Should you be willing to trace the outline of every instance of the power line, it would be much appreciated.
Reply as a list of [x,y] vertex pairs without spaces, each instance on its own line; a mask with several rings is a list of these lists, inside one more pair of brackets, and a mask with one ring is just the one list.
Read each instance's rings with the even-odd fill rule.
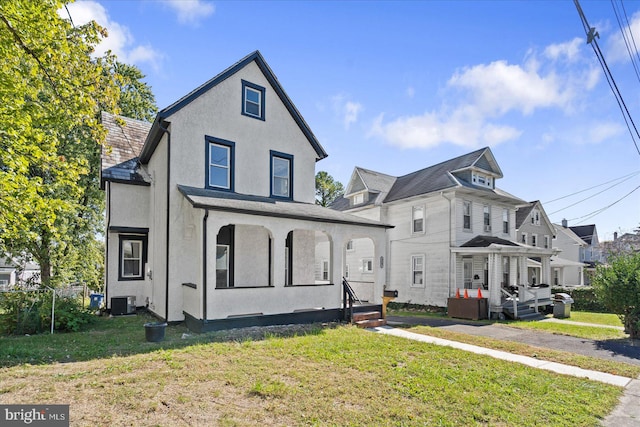
[[600,184],[566,195],[552,200],[543,202],[542,204],[548,204],[579,194],[601,186],[617,181],[621,179],[635,176],[639,174],[640,174],[640,171],[636,171],[632,173]]
[[561,209],[559,209],[547,215],[552,215],[567,209],[581,203],[607,191],[612,188],[634,177],[635,176],[629,176],[623,180],[606,188],[605,189],[594,194],[588,197],[578,201],[572,204]]
[[620,1],[627,25],[631,39],[633,44],[634,50],[639,61],[640,61],[640,54],[637,47],[634,36],[633,37],[633,32],[631,29],[631,27],[624,4],[623,0],[620,0]]
[[605,207],[592,212],[585,215],[581,217],[574,218],[567,221],[573,221],[583,219],[576,224],[580,224],[596,216],[618,203],[639,189],[640,189],[640,185],[625,195],[614,202]]
[[[594,27],[590,27],[578,0],[574,0],[574,3],[577,9],[587,36],[587,43],[591,45],[605,75],[606,79],[622,113],[627,127],[635,147],[640,156],[640,148],[636,141],[636,137],[640,138],[640,133],[635,125],[616,83],[597,42],[597,38],[599,38],[599,34]],[[631,126],[635,132],[635,136],[631,128]]]
[[[613,8],[619,27],[624,42],[632,64],[637,78],[640,83],[640,73],[639,68],[636,61],[631,49],[631,42],[626,30],[621,21],[619,14],[618,9],[616,5],[615,0],[611,0],[611,4]],[[626,28],[632,36],[632,33],[627,20],[627,24]],[[635,47],[635,40],[634,45]],[[637,48],[636,53],[637,55]]]

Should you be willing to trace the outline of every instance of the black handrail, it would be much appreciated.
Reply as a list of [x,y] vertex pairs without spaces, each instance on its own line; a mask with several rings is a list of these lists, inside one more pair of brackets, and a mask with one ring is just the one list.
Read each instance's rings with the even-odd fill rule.
[[361,303],[361,302],[344,276],[342,278],[343,292],[343,321],[351,321],[353,318],[353,306],[355,301]]

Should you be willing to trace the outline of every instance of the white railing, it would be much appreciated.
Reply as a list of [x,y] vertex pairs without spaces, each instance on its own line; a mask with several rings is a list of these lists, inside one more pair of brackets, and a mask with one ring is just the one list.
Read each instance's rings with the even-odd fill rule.
[[540,300],[551,299],[551,287],[532,287],[525,285],[518,285],[518,294],[520,302],[525,302],[533,300],[535,301],[535,307],[537,312],[538,305]]
[[513,314],[514,318],[517,318],[517,298],[515,294],[511,294],[502,288],[500,288],[501,292],[507,296],[508,297],[510,297],[513,305]]

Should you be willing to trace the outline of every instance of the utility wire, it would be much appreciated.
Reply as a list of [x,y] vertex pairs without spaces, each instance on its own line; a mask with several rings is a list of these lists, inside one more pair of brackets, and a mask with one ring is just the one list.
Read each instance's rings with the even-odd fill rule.
[[548,201],[541,203],[544,205],[550,204],[554,202],[588,191],[601,186],[620,180],[620,179],[632,177],[640,174],[640,171],[637,171],[630,174],[599,184],[567,195]]
[[620,1],[627,25],[627,27],[629,30],[630,37],[632,41],[634,49],[634,50],[639,61],[640,63],[640,53],[639,53],[631,27],[624,4],[623,0],[620,0]]
[[[621,111],[635,147],[640,156],[640,148],[636,141],[636,137],[640,138],[640,134],[634,122],[624,101],[616,83],[597,42],[597,38],[599,38],[599,33],[595,31],[595,27],[590,27],[578,0],[574,0],[574,3],[577,9],[587,36],[587,43],[591,45],[602,68],[605,74],[605,76]],[[636,134],[631,129],[631,125]]]
[[[611,4],[619,26],[620,31],[628,53],[635,72],[637,78],[640,83],[640,71],[634,56],[632,52],[631,45],[630,37],[626,34],[628,30],[631,35],[631,30],[628,25],[628,20],[627,22],[626,31],[620,18],[618,9],[616,5],[615,0],[611,0]],[[636,51],[637,54],[637,48]]]
[[605,207],[592,212],[585,215],[581,217],[574,218],[567,221],[573,221],[583,219],[576,224],[580,224],[598,215],[613,206],[632,194],[639,189],[640,189],[640,185],[625,195],[614,202]]
[[622,181],[616,183],[590,196],[576,202],[572,204],[561,209],[559,209],[547,215],[552,215],[567,209],[581,203],[607,191],[612,188],[632,178],[633,178],[633,176],[629,176],[631,177],[628,177]]

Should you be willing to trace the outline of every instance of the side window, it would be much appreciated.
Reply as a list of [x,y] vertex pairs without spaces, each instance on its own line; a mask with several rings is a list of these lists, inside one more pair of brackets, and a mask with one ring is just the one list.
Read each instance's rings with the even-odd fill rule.
[[242,114],[251,117],[262,120],[265,120],[265,88],[255,84],[242,80]]
[[424,224],[424,206],[413,206],[412,209],[412,233],[424,233],[425,229]]
[[207,136],[205,137],[207,156],[206,154],[205,187],[207,188],[233,191],[234,171],[234,153],[235,143],[217,138]]
[[485,205],[483,209],[484,221],[484,231],[487,232],[491,231],[491,217],[490,206],[486,205]]
[[372,258],[367,258],[362,260],[362,272],[365,273],[372,273],[373,271],[373,262]]
[[467,201],[463,201],[463,229],[466,230],[471,230],[471,202]]
[[120,248],[119,253],[119,276],[118,280],[122,281],[133,280],[144,280],[144,267],[147,257],[147,235],[119,235]]
[[424,255],[411,255],[411,264],[412,268],[411,275],[411,279],[412,281],[411,286],[416,287],[420,287],[424,286],[424,268],[425,262],[424,264],[425,259]]
[[287,154],[271,151],[271,189],[270,193],[271,197],[293,199],[293,156]]
[[503,209],[503,233],[505,234],[509,234],[510,230],[509,221],[509,210],[507,209]]

